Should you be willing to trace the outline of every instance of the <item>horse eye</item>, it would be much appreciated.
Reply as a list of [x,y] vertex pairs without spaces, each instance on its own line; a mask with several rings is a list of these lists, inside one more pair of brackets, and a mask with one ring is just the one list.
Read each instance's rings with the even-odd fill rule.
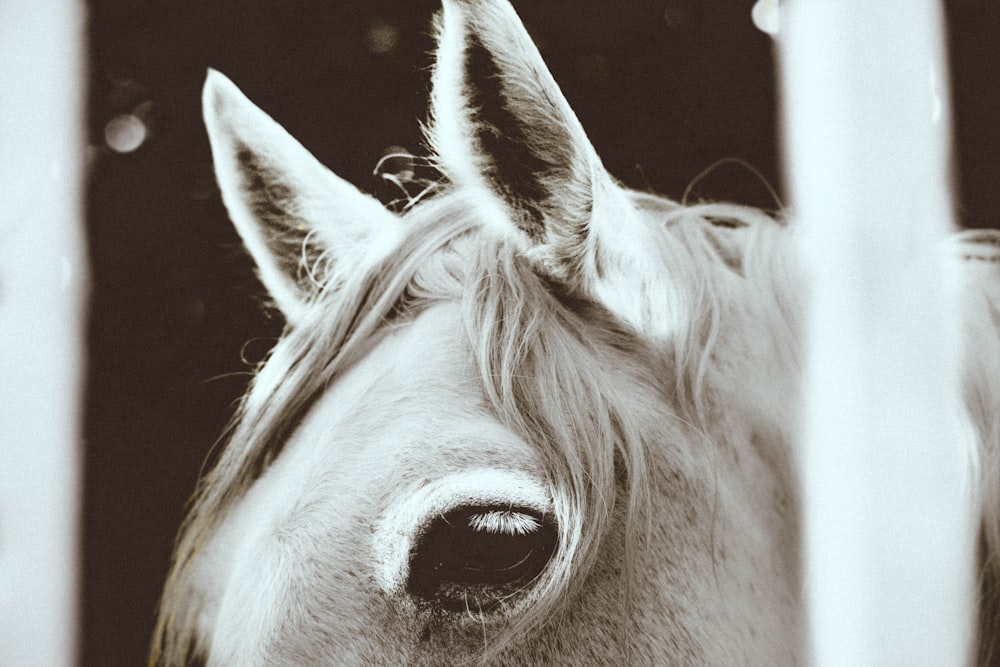
[[407,590],[410,595],[451,611],[490,611],[524,588],[541,573],[554,552],[557,541],[556,528],[542,515],[535,510],[509,507],[481,506],[455,509],[437,518],[419,539],[411,554]]

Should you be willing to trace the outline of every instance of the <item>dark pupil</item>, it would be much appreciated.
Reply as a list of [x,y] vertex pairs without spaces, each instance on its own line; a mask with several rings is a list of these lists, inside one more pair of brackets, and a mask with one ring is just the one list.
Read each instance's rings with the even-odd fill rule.
[[496,606],[532,581],[546,565],[556,546],[556,532],[552,525],[535,511],[505,507],[467,507],[452,511],[438,519],[419,540],[411,558],[408,591],[411,595],[453,611],[486,611]]

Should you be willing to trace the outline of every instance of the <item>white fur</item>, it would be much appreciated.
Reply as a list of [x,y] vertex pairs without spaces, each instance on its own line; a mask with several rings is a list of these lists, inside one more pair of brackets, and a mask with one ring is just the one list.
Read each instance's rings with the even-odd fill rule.
[[598,247],[603,264],[599,275],[597,267],[591,267],[588,279],[590,295],[638,331],[651,338],[663,342],[669,340],[691,320],[693,306],[673,274],[676,268],[664,264],[661,221],[648,222],[635,213],[631,200],[616,186],[610,184],[595,193],[590,245]]
[[465,36],[463,9],[452,2],[444,2],[439,20],[437,51],[438,56],[433,73],[431,99],[433,134],[439,156],[447,156],[445,168],[452,178],[463,185],[481,184],[480,176],[484,167],[484,156],[478,155],[469,141],[473,129],[463,88],[465,83],[464,64]]

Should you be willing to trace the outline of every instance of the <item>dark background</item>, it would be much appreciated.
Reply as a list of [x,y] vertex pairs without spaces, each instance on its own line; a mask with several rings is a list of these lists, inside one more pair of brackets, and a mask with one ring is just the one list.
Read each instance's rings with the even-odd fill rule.
[[[417,121],[425,115],[431,47],[429,25],[437,0],[90,0],[91,66],[89,120],[92,165],[88,217],[94,288],[89,334],[84,583],[84,665],[142,665],[172,542],[202,464],[247,383],[249,365],[262,358],[281,330],[281,320],[259,307],[260,288],[218,198],[198,104],[206,66],[221,70],[337,173],[372,193],[382,188],[371,171],[385,148],[397,145],[421,154]],[[697,184],[693,196],[776,207],[768,187],[782,193],[775,125],[776,104],[770,39],[751,25],[749,0],[516,0],[515,4],[610,171],[628,184],[679,198],[701,171],[721,158],[741,158],[761,173],[769,187],[745,167],[723,165]],[[953,0],[948,7],[957,144],[958,203],[964,224],[1000,227],[1000,123],[1000,4],[990,0]],[[126,112],[142,118],[150,134],[138,149],[122,155],[105,146],[105,125]]]

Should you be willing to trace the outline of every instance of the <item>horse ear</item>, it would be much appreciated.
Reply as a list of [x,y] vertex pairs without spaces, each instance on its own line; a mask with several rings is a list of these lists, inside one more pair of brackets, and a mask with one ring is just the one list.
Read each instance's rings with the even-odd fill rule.
[[211,145],[216,176],[228,212],[258,268],[260,279],[279,308],[292,323],[312,296],[334,280],[335,274],[356,268],[393,245],[400,236],[400,220],[376,200],[330,172],[276,122],[246,98],[232,82],[217,71],[209,70],[203,90],[203,113]]
[[[646,288],[661,291],[669,287],[652,287],[665,282],[658,260],[650,255],[650,246],[657,245],[640,219],[636,204],[604,168],[596,152],[513,8],[506,0],[445,0],[438,22],[438,51],[432,84],[430,142],[446,175],[460,187],[485,190],[485,201],[500,202],[502,215],[526,234],[531,246],[528,252],[540,272],[565,287],[599,301],[639,330],[659,334],[668,326],[660,308],[650,307],[649,299],[659,298]],[[672,323],[680,313],[666,315]]]
[[596,189],[611,182],[580,125],[512,7],[506,1],[482,0],[445,0],[440,18],[437,60],[433,78],[431,142],[448,177],[462,185],[483,185],[502,199],[514,221],[533,241],[544,241],[554,234],[571,234],[587,224],[585,213],[591,208]]

